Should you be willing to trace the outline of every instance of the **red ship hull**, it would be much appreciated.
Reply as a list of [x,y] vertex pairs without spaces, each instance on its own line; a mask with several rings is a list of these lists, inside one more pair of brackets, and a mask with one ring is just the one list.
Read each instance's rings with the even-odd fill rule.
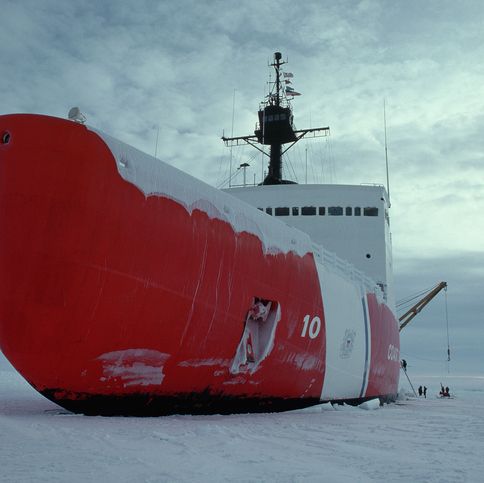
[[[306,406],[320,401],[325,376],[326,352],[324,302],[313,254],[267,250],[260,238],[251,232],[235,230],[228,221],[210,215],[210,210],[188,209],[176,200],[159,193],[148,196],[120,176],[113,153],[99,135],[79,124],[46,116],[30,115],[0,116],[0,134],[9,133],[0,147],[0,347],[8,359],[36,390],[69,410],[91,414],[135,414],[139,415],[277,410]],[[399,348],[398,330],[391,310],[369,293],[367,300],[371,329],[371,354],[367,385],[362,400],[377,396],[388,398],[396,396],[399,370],[398,357],[389,357],[389,347]],[[306,315],[317,316],[321,324],[317,337],[300,337]],[[259,300],[269,309],[268,322],[261,323],[248,315]],[[257,326],[256,335],[248,329]]]

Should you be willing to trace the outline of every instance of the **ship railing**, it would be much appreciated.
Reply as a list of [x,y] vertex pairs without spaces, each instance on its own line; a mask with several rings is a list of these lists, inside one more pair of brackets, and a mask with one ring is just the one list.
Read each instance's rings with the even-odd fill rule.
[[344,276],[360,285],[363,285],[367,291],[375,293],[379,295],[384,296],[381,286],[370,277],[360,270],[356,268],[353,264],[341,258],[333,252],[330,251],[317,244],[313,244],[313,253],[317,261],[324,266],[324,267]]

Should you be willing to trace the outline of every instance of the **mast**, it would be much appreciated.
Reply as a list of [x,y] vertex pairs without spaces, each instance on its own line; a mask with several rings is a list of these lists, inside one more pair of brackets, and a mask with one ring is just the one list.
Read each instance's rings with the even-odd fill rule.
[[387,134],[386,113],[386,103],[384,98],[383,112],[384,116],[384,132],[385,154],[386,176],[387,187],[388,201],[388,206],[391,207],[390,195],[389,176],[388,154],[387,141]]
[[[273,83],[273,88],[265,100],[261,103],[258,113],[259,120],[253,135],[237,137],[221,137],[227,147],[249,144],[269,157],[268,173],[261,185],[290,184],[295,184],[295,182],[282,179],[282,155],[297,142],[309,133],[313,137],[320,137],[329,135],[329,127],[298,130],[294,129],[292,109],[288,96],[297,95],[292,90],[286,89],[281,80],[281,66],[287,63],[281,60],[283,55],[279,52],[274,52],[274,62],[269,65],[274,68],[276,76]],[[268,153],[258,144],[269,145],[269,153]],[[287,148],[283,150],[283,145],[291,143]]]
[[280,65],[284,64],[286,62],[281,62],[281,60],[282,56],[280,52],[275,52],[274,55],[275,62],[271,65],[275,68],[276,72],[276,105],[279,106],[280,104]]

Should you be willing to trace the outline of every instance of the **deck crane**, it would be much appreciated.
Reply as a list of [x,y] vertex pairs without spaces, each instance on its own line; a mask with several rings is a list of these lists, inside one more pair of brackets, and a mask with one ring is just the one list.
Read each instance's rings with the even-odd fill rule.
[[447,282],[440,282],[429,292],[408,310],[399,318],[400,326],[399,331],[401,331],[405,326],[409,324],[412,319],[442,290],[447,288]]

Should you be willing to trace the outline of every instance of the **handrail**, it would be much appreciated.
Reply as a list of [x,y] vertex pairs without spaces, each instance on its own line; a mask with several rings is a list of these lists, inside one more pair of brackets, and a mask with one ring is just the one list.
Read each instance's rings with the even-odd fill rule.
[[313,243],[313,253],[326,268],[329,268],[338,273],[343,275],[352,280],[364,285],[366,289],[372,292],[379,293],[384,297],[385,295],[384,291],[381,286],[370,277],[346,260],[341,258],[333,252],[326,249],[320,245]]

